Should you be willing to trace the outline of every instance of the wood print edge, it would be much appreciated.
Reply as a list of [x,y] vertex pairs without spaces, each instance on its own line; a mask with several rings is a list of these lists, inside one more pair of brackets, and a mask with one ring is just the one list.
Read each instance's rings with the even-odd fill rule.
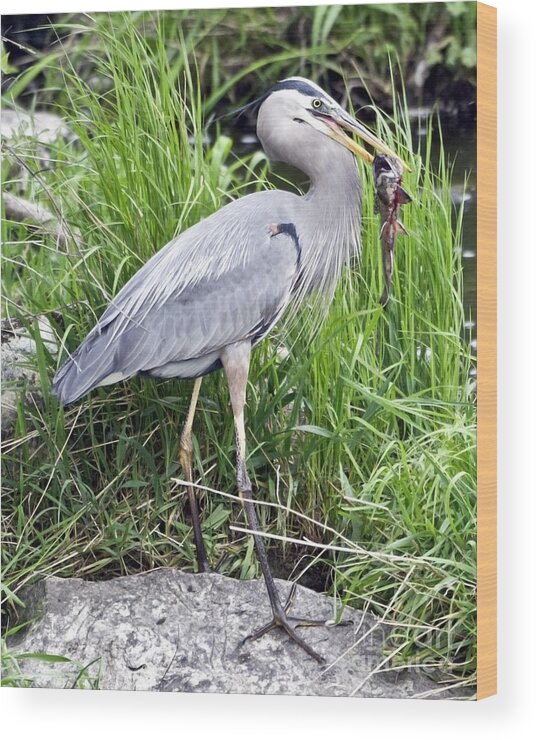
[[477,699],[483,699],[497,693],[497,628],[496,485],[497,438],[496,429],[496,370],[497,366],[496,317],[497,276],[496,271],[496,191],[497,179],[496,156],[496,104],[497,74],[496,65],[497,9],[477,2],[477,323],[478,327],[477,386]]

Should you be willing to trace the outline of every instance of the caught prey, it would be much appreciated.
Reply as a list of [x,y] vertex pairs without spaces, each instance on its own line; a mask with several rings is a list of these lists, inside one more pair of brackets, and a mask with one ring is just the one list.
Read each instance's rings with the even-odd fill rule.
[[397,157],[381,154],[377,154],[373,162],[373,175],[375,187],[375,211],[379,212],[381,221],[380,238],[382,250],[382,260],[385,284],[380,303],[385,309],[389,300],[394,264],[394,253],[396,237],[400,234],[405,235],[407,231],[399,219],[399,213],[401,206],[410,203],[412,199],[401,185],[404,165]]

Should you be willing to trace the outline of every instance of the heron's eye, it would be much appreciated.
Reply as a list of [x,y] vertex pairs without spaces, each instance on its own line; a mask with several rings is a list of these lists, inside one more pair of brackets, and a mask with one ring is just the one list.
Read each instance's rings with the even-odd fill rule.
[[313,98],[312,103],[313,108],[318,109],[322,107],[322,101],[319,99],[314,99]]

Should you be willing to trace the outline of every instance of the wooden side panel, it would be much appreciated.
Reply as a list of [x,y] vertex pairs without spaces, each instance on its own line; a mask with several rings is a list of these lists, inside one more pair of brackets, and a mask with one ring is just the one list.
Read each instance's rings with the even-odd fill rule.
[[496,9],[478,2],[477,7],[477,311],[478,333],[477,368],[477,515],[477,699],[495,695],[497,686],[497,649],[496,634],[497,630],[496,519],[496,467],[497,463],[496,406],[497,331],[496,312],[497,279],[496,274],[496,194],[497,190],[496,137],[497,74],[496,69]]

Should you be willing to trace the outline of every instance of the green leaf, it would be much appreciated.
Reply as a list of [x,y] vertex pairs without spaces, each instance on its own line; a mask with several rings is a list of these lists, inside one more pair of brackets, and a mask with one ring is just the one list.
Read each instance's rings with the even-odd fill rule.
[[17,67],[9,63],[9,55],[5,48],[2,42],[0,48],[1,59],[0,68],[3,75],[9,74],[13,73],[17,71]]
[[300,425],[293,428],[294,431],[302,432],[312,434],[330,439],[333,438],[333,434],[327,430],[315,425]]
[[40,661],[48,663],[61,663],[72,662],[71,659],[64,656],[54,654],[50,654],[37,652],[33,652],[29,653],[24,653],[18,654],[14,656],[17,660],[28,659],[40,660]]
[[459,17],[467,12],[466,2],[447,2],[446,4],[449,14],[453,17]]
[[16,100],[26,89],[31,82],[56,59],[64,53],[62,52],[57,52],[45,56],[33,64],[26,70],[19,75],[9,87],[3,98],[9,101]]
[[463,48],[460,58],[463,65],[468,68],[475,68],[477,61],[476,48],[468,46]]

